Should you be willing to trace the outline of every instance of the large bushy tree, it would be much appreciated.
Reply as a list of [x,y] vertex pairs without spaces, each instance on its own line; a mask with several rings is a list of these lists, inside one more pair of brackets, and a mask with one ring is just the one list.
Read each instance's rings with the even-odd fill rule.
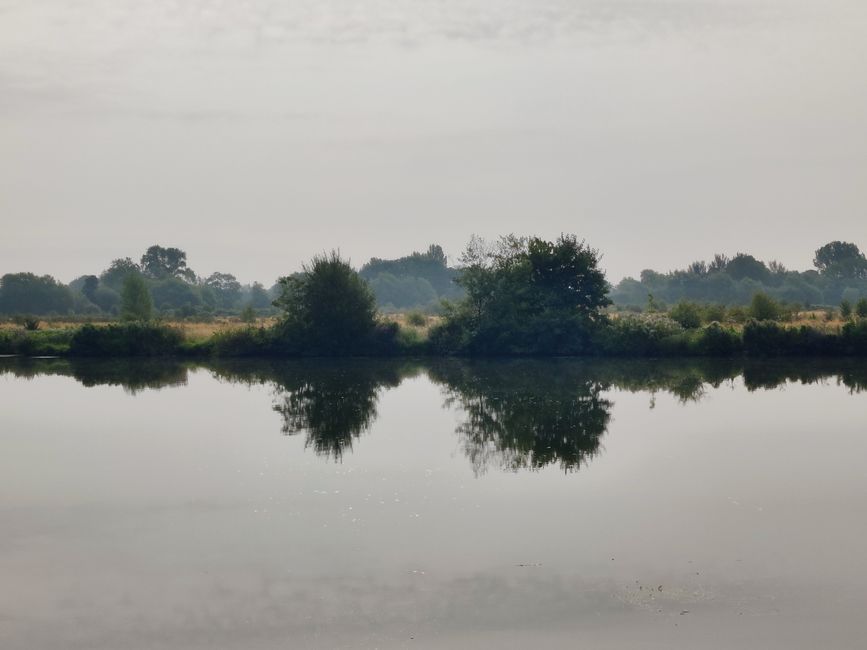
[[187,253],[180,249],[171,247],[167,248],[158,245],[154,245],[149,247],[141,259],[141,271],[151,279],[162,279],[168,277],[175,277],[183,279],[189,282],[195,282],[196,274],[187,265]]
[[14,273],[4,275],[0,280],[0,313],[57,314],[66,314],[73,306],[73,295],[67,287],[50,276],[38,276],[32,273]]
[[857,246],[853,243],[838,241],[833,241],[817,249],[814,258],[814,266],[823,274],[840,279],[862,279],[867,277],[867,259]]
[[152,299],[148,288],[143,278],[138,274],[128,274],[124,281],[121,294],[121,315],[124,320],[131,320],[144,321],[148,320],[152,317],[153,307]]
[[362,350],[376,327],[376,305],[374,296],[366,281],[336,252],[315,257],[309,265],[305,265],[302,273],[280,279],[281,294],[274,303],[284,314],[281,326],[282,335],[286,344],[298,348],[298,352],[314,354],[336,354]]
[[482,354],[575,354],[587,351],[590,332],[599,320],[601,309],[609,304],[607,283],[599,265],[599,253],[573,236],[564,235],[552,242],[536,237],[528,238],[504,237],[494,246],[475,236],[461,258],[464,266],[458,281],[466,291],[466,298],[449,310],[443,327],[434,334],[435,342],[448,348]]

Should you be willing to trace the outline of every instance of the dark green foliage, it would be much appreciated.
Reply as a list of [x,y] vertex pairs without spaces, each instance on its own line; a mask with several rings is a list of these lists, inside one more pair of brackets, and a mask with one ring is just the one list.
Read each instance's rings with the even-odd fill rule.
[[103,285],[117,292],[121,291],[124,281],[129,274],[141,275],[141,270],[139,266],[129,258],[120,258],[112,261],[109,267],[100,275],[100,280]]
[[69,353],[74,356],[89,357],[138,357],[171,356],[183,353],[183,335],[179,330],[167,326],[142,322],[114,324],[100,327],[92,325],[85,325],[76,331],[70,342]]
[[12,314],[17,313],[23,313],[43,315],[48,314],[66,314],[73,306],[73,296],[69,289],[50,276],[37,276],[31,273],[15,273],[3,275],[0,279],[0,313]]
[[700,327],[702,323],[702,315],[700,306],[695,303],[688,301],[680,301],[669,313],[670,318],[686,329],[694,329]]
[[148,248],[142,257],[140,267],[143,274],[152,279],[162,279],[168,277],[181,278],[189,282],[194,282],[196,278],[195,273],[187,265],[187,256],[186,252],[177,248],[165,248],[157,244]]
[[844,299],[840,305],[840,311],[842,319],[847,320],[851,318],[853,314],[853,310],[852,303],[848,300]]
[[124,320],[131,320],[148,321],[152,316],[153,307],[151,296],[147,286],[141,276],[137,274],[128,274],[124,280],[121,296],[121,315]]
[[22,330],[18,331],[0,330],[0,354],[11,354],[27,356],[47,356],[62,355],[68,352],[70,340],[73,334],[73,330]]
[[256,312],[251,305],[247,305],[241,312],[239,317],[241,321],[250,324],[255,323],[256,319]]
[[204,281],[206,287],[212,289],[216,298],[217,306],[223,309],[231,309],[237,307],[241,297],[241,285],[233,274],[215,272]]
[[767,295],[763,293],[756,293],[753,297],[750,306],[750,313],[751,317],[759,321],[776,321],[781,317],[783,310],[779,304]]
[[858,301],[856,305],[855,310],[856,315],[860,318],[867,318],[867,298],[863,298]]
[[819,248],[815,253],[814,264],[820,273],[834,278],[845,279],[861,279],[867,277],[867,259],[855,244],[846,242],[834,241]]
[[434,349],[447,349],[453,353],[484,355],[562,355],[587,353],[590,348],[592,333],[603,322],[599,311],[609,303],[604,275],[598,268],[598,253],[573,237],[564,235],[554,242],[533,238],[505,237],[493,248],[477,237],[471,241],[462,259],[464,264],[459,281],[466,291],[465,299],[445,311],[443,323],[430,334]]
[[281,278],[282,294],[274,303],[285,312],[279,328],[279,336],[287,352],[322,355],[364,353],[377,329],[375,299],[368,285],[337,252],[316,257],[300,276]]
[[652,294],[657,303],[675,303],[682,300],[733,305],[747,305],[755,293],[764,293],[781,303],[809,306],[838,304],[844,297],[854,301],[859,296],[867,294],[867,268],[864,257],[855,245],[835,242],[817,250],[816,263],[822,272],[811,270],[801,272],[788,270],[781,263],[774,261],[766,264],[752,256],[740,253],[732,259],[717,254],[710,263],[694,262],[685,269],[664,273],[647,270],[641,272],[640,280],[625,277],[612,291],[611,296],[615,304],[622,306],[645,306],[648,294]]
[[759,282],[767,282],[770,278],[770,273],[765,264],[754,257],[743,253],[738,253],[734,258],[730,260],[726,266],[726,271],[730,277],[736,280],[750,279]]

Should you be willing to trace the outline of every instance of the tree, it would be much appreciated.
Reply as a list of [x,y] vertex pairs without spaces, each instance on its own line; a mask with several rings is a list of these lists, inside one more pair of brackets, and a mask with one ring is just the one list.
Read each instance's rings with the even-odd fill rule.
[[669,317],[686,329],[695,329],[700,327],[702,323],[701,309],[697,304],[687,301],[681,301],[670,310]]
[[840,308],[841,316],[843,320],[847,320],[851,318],[853,313],[853,309],[852,304],[849,300],[844,299],[841,303]]
[[815,252],[814,265],[823,275],[839,279],[850,279],[854,278],[861,279],[867,277],[867,260],[856,244],[847,242],[835,241],[822,246]]
[[137,274],[128,274],[124,281],[121,296],[121,315],[124,320],[149,320],[152,316],[153,307],[152,300],[147,285],[141,276]]
[[856,314],[860,318],[867,318],[867,298],[861,298],[857,303],[855,309]]
[[730,260],[726,266],[726,271],[730,276],[736,280],[741,280],[747,278],[760,282],[765,282],[769,279],[770,273],[765,264],[749,254],[738,253],[735,257]]
[[73,296],[67,287],[48,275],[38,276],[32,273],[15,273],[3,275],[0,279],[0,312],[4,313],[59,314],[66,314],[73,306]]
[[285,312],[281,326],[285,340],[290,344],[301,344],[306,352],[325,354],[346,353],[361,349],[376,327],[376,305],[374,296],[368,284],[337,252],[333,251],[330,255],[315,256],[309,265],[305,265],[301,274],[280,279],[281,296],[273,303]]
[[[477,237],[472,238],[461,259],[463,266],[459,280],[466,292],[466,298],[447,314],[443,329],[435,335],[438,344],[459,346],[477,354],[577,354],[587,351],[590,330],[600,318],[600,310],[610,303],[607,295],[609,287],[598,265],[598,253],[573,236],[563,235],[553,242],[537,238],[504,237],[494,246]],[[452,342],[438,338],[441,333]]]
[[88,275],[83,278],[81,290],[82,295],[92,302],[95,302],[94,298],[99,285],[99,278],[93,275]]
[[191,282],[195,282],[195,273],[187,265],[186,252],[177,248],[167,248],[157,245],[150,246],[141,259],[141,270],[148,277],[152,279],[161,279],[167,277],[176,277]]
[[240,299],[241,293],[241,285],[233,274],[215,272],[206,279],[204,284],[214,290],[217,299],[220,306],[226,309],[236,306]]
[[262,284],[258,282],[255,282],[250,286],[248,299],[249,301],[249,305],[256,309],[266,309],[271,307],[271,299],[267,291]]
[[121,289],[127,276],[131,274],[141,274],[141,268],[128,257],[113,260],[107,269],[103,271],[100,277],[101,283],[117,292]]
[[761,321],[766,320],[774,321],[780,318],[782,311],[779,304],[771,298],[766,293],[755,293],[752,299],[750,307],[750,315],[757,320]]

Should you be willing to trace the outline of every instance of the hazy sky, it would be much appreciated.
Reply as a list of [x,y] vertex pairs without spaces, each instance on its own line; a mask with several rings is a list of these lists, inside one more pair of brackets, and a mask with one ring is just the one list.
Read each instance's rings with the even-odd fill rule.
[[745,251],[798,268],[809,267],[814,248],[831,239],[849,239],[867,249],[867,3],[862,0],[108,0],[0,0],[0,273],[23,270],[53,274],[64,280],[103,269],[116,256],[138,257],[150,243],[180,246],[198,273],[233,271],[242,281],[272,281],[322,249],[339,248],[358,265],[372,256],[391,257],[438,242],[455,257],[471,235],[576,233],[601,250],[612,281],[649,267],[666,270],[715,253]]

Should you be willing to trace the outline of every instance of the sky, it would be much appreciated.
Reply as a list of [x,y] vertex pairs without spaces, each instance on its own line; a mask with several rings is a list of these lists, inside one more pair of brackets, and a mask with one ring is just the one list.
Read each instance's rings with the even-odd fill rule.
[[573,232],[603,253],[602,264],[612,282],[649,268],[665,271],[720,253],[748,252],[799,269],[809,268],[815,248],[838,238],[867,247],[867,2],[856,0],[303,0],[0,0],[0,273],[31,271],[69,281],[84,273],[97,273],[118,257],[138,258],[151,243],[183,248],[197,273],[232,272],[243,281],[271,282],[320,252],[337,248],[357,266],[373,257],[396,257],[438,242],[454,260],[473,233],[490,238],[509,233],[553,236]]

